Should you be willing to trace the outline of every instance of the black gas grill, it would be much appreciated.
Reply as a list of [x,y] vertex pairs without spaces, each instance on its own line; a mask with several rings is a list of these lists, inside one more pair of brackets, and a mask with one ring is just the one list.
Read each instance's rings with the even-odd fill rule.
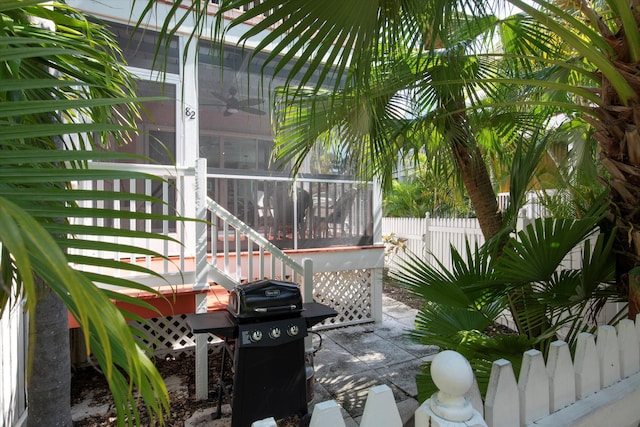
[[[254,421],[270,417],[277,419],[292,415],[305,415],[308,411],[307,382],[305,370],[305,351],[304,340],[310,327],[329,317],[335,316],[337,312],[326,305],[315,303],[303,303],[299,287],[291,282],[265,280],[237,286],[231,291],[227,311],[188,315],[187,322],[194,333],[211,333],[225,340],[218,394],[218,410],[214,417],[220,417],[223,394],[231,398],[232,416],[232,427],[249,427]],[[226,352],[233,356],[233,383],[231,387],[224,383]]]
[[266,320],[264,319],[281,316],[289,317],[303,311],[303,306],[301,293],[299,288],[296,284],[288,282],[265,280],[237,286],[230,292],[229,303],[226,309],[240,322],[252,322]]

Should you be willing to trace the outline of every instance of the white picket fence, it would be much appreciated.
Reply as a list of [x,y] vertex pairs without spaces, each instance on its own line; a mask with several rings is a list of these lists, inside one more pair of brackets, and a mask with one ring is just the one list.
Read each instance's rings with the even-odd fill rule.
[[[382,222],[382,236],[394,236],[402,241],[407,251],[417,255],[428,262],[433,266],[437,266],[436,259],[448,269],[452,268],[451,246],[455,247],[462,256],[466,258],[465,246],[467,240],[472,250],[485,242],[477,218],[431,218],[428,213],[425,218],[399,218],[383,217]],[[519,218],[516,225],[516,232],[523,229],[536,218],[548,217],[549,213],[540,200],[540,196],[535,192],[528,192],[526,196],[526,201],[519,213]],[[385,259],[385,266],[392,269],[408,257],[406,252],[392,245],[386,244],[389,250]],[[568,269],[580,268],[582,247],[577,247],[563,260],[562,267]],[[499,207],[503,212],[509,206],[509,193],[499,193],[497,198]],[[554,190],[547,190],[548,195],[556,194]]]
[[[382,236],[389,236],[394,235],[396,239],[401,240],[406,249],[387,244],[387,254],[385,258],[385,267],[392,269],[395,268],[407,258],[409,252],[419,256],[433,266],[437,266],[436,259],[448,269],[452,268],[451,246],[455,247],[462,256],[466,258],[465,246],[467,239],[472,250],[485,242],[477,218],[398,218],[384,217],[382,221]],[[582,252],[582,247],[577,245],[565,258],[562,263],[562,269],[577,269],[581,268]],[[532,221],[530,217],[524,216],[518,219],[516,230],[520,231]]]
[[409,252],[419,256],[432,265],[436,265],[434,260],[439,260],[447,269],[452,267],[450,246],[454,246],[459,251],[464,252],[466,238],[473,249],[476,244],[480,245],[484,243],[484,238],[476,218],[388,218],[384,217],[382,223],[382,236],[394,235],[398,239],[402,240],[406,249],[388,247],[385,263],[387,267],[392,268],[406,259]]
[[[586,332],[579,336],[573,360],[567,343],[560,341],[553,342],[545,361],[541,351],[531,350],[524,353],[520,372],[517,380],[510,362],[501,359],[493,363],[487,394],[483,400],[477,390],[470,365],[464,357],[453,351],[443,351],[434,358],[431,365],[431,374],[439,391],[421,405],[415,412],[415,427],[602,427],[638,427],[640,419],[640,319],[636,323],[625,319],[616,326],[600,326],[595,336]],[[402,427],[402,422],[390,388],[384,384],[370,389],[359,427]],[[333,400],[314,405],[310,427],[345,427],[339,405]],[[252,427],[276,427],[275,421],[271,418],[255,422]]]

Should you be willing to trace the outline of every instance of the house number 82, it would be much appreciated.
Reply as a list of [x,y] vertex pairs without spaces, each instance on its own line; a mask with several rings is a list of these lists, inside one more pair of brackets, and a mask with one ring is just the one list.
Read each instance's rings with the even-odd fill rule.
[[186,118],[190,120],[194,120],[196,116],[196,111],[190,107],[186,107],[185,110],[185,114]]

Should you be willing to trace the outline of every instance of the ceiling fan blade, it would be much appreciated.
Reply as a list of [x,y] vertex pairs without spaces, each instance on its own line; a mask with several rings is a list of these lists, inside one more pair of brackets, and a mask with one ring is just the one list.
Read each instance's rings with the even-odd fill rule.
[[258,115],[264,115],[267,113],[264,111],[256,108],[250,107],[241,107],[241,111],[242,110],[251,114]]
[[263,99],[255,98],[250,98],[248,99],[242,100],[239,102],[243,105],[248,106],[258,105],[263,103],[264,101]]
[[211,91],[211,93],[214,97],[226,102],[228,98],[228,96],[225,96],[215,92]]

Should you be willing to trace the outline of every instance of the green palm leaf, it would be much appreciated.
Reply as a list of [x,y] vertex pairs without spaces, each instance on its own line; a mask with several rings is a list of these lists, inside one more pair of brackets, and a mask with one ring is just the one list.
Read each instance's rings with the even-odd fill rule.
[[[125,279],[83,272],[82,267],[102,266],[127,269],[133,272],[158,276],[152,271],[112,260],[72,255],[67,249],[107,250],[115,247],[96,241],[96,236],[113,236],[114,231],[108,227],[82,227],[70,222],[76,218],[88,217],[103,218],[95,224],[108,223],[108,219],[126,221],[139,219],[177,221],[177,217],[107,209],[89,209],[80,207],[80,201],[101,201],[142,202],[161,205],[162,201],[146,196],[73,189],[72,184],[101,179],[153,179],[143,174],[87,169],[88,161],[115,160],[114,153],[86,150],[107,141],[127,142],[139,111],[132,103],[135,99],[133,77],[123,66],[124,62],[113,37],[100,26],[89,23],[82,14],[62,3],[44,4],[34,1],[6,0],[0,6],[0,122],[0,272],[0,314],[21,296],[33,315],[42,283],[55,293],[81,325],[90,350],[105,374],[114,395],[119,426],[139,424],[138,402],[143,402],[150,416],[162,424],[169,397],[163,380],[134,338],[135,333],[127,324],[122,312],[110,300],[115,297],[131,302],[130,298],[105,291],[95,286],[94,281],[122,287],[130,287],[153,292],[149,288]],[[121,229],[118,236],[173,241],[163,236]],[[129,245],[126,249],[134,253],[156,253]],[[38,402],[30,401],[30,414],[36,414]],[[35,392],[38,382],[30,378],[29,385]],[[59,407],[56,411],[63,413],[70,409]],[[62,376],[69,372],[61,367]]]
[[545,218],[537,218],[522,231],[518,232],[518,239],[511,242],[504,250],[496,266],[498,272],[504,280],[512,282],[521,282],[530,281],[539,282],[549,280],[570,251],[593,232],[597,222],[594,218],[587,218],[580,220]]

